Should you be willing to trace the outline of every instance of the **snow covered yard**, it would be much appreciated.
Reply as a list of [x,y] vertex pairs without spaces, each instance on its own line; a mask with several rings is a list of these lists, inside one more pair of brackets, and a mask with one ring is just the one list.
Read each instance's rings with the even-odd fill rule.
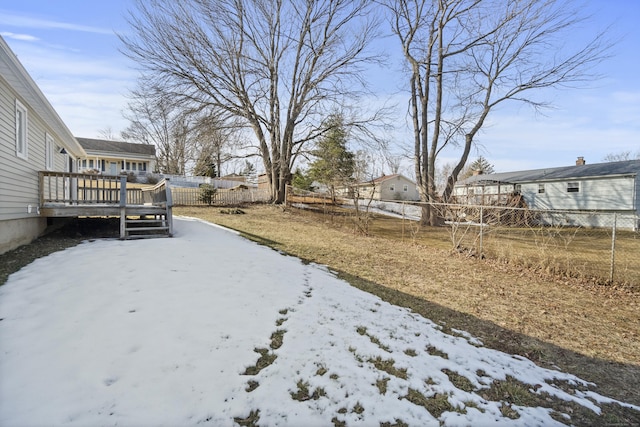
[[[223,425],[356,426],[403,425],[555,425],[562,419],[569,423],[576,404],[598,414],[602,403],[611,402],[591,385],[569,374],[543,369],[525,359],[482,347],[482,343],[462,330],[449,335],[431,321],[348,285],[323,267],[301,262],[202,221],[177,219],[175,238],[132,241],[106,240],[89,242],[42,258],[12,276],[0,291],[0,425],[109,425],[128,426]],[[566,401],[565,411],[537,405],[531,396]]]

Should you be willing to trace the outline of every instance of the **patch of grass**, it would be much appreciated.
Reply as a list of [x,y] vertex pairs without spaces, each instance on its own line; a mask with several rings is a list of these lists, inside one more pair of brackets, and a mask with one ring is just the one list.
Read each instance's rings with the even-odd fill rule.
[[470,401],[464,401],[465,408],[474,408],[478,410],[479,412],[484,413],[485,411],[484,409],[478,406],[476,402]]
[[319,387],[314,390],[312,394],[309,393],[309,383],[302,380],[297,381],[297,389],[296,393],[292,392],[290,394],[293,399],[298,401],[317,400],[321,397],[326,396],[326,392],[323,388]]
[[378,356],[374,359],[369,359],[368,362],[373,364],[376,368],[389,374],[397,377],[403,379],[407,379],[407,370],[404,368],[398,369],[394,366],[395,362],[393,359],[387,359],[385,360]]
[[259,385],[259,384],[257,381],[251,380],[247,383],[247,387],[245,389],[246,392],[251,392],[255,390]]
[[447,394],[441,394],[437,393],[431,397],[426,397],[420,392],[412,388],[409,388],[408,393],[404,398],[416,405],[424,407],[433,417],[438,418],[445,412],[449,412],[457,410],[449,403]]
[[347,426],[346,421],[340,420],[336,417],[333,417],[331,421],[334,426],[335,427],[345,427]]
[[372,343],[376,345],[381,349],[387,352],[391,353],[391,351],[389,347],[381,343],[378,338],[372,335],[367,332],[367,328],[362,326],[359,326],[356,330],[356,331],[359,335],[366,336],[369,338]]
[[428,346],[424,349],[428,352],[427,353],[433,356],[438,356],[440,357],[448,360],[448,355],[442,351],[433,346]]
[[328,371],[326,367],[322,365],[321,366],[320,365],[316,371],[315,375],[318,376],[324,376]]
[[446,369],[442,369],[442,372],[446,374],[452,384],[457,388],[467,392],[472,392],[476,391],[476,388],[468,378],[456,372]]
[[413,349],[407,349],[403,352],[407,355],[412,357],[416,357],[417,356],[417,352]]
[[274,350],[275,350],[281,347],[283,343],[283,338],[286,331],[281,329],[274,332],[273,332],[270,338],[271,339],[270,348]]
[[520,418],[520,415],[518,411],[513,408],[512,407],[510,403],[503,402],[500,407],[500,411],[503,416],[508,418],[511,419],[516,419]]
[[248,416],[244,418],[238,417],[234,417],[234,421],[241,426],[246,427],[258,427],[258,423],[260,418],[259,413],[260,415],[260,410],[252,410]]
[[381,395],[382,395],[386,394],[387,390],[387,383],[389,382],[390,378],[386,377],[383,378],[376,381],[376,386],[378,389]]
[[360,414],[364,413],[365,409],[360,402],[357,402],[352,409],[352,413]]
[[494,380],[490,387],[482,390],[482,397],[488,400],[497,401],[502,401],[520,406],[548,406],[541,397],[541,395],[535,394],[530,391],[530,386],[517,380],[513,377],[507,376],[505,381]]
[[408,424],[399,419],[395,419],[395,423],[391,424],[393,423],[388,422],[380,423],[380,427],[409,427]]
[[276,326],[282,326],[287,319],[288,318],[281,318],[276,321]]
[[244,375],[256,375],[263,369],[267,367],[273,363],[277,359],[277,355],[270,353],[269,349],[261,348],[255,348],[254,352],[258,353],[261,355],[254,366],[251,366],[245,369]]

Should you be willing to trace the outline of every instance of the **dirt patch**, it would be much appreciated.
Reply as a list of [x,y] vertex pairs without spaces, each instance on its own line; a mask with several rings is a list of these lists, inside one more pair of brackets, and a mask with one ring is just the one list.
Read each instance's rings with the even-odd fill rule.
[[5,283],[9,275],[19,270],[37,259],[58,251],[77,245],[86,240],[100,238],[117,238],[119,234],[119,218],[81,218],[71,220],[62,227],[48,233],[29,244],[4,253],[0,255],[0,286]]

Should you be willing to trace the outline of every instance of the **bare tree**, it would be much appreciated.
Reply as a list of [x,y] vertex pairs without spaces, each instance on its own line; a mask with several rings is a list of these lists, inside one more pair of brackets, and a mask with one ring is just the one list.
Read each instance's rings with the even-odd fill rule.
[[194,126],[193,148],[195,165],[193,171],[194,175],[205,176],[211,176],[211,171],[215,171],[215,176],[220,176],[223,164],[235,157],[234,152],[238,145],[236,134],[240,127],[235,120],[229,119],[218,113],[211,111],[207,111],[199,114],[200,117],[196,119]]
[[368,0],[184,0],[137,0],[136,14],[130,15],[131,32],[121,36],[125,54],[136,61],[145,72],[155,74],[173,98],[185,99],[198,105],[217,108],[243,120],[253,131],[272,190],[274,201],[283,202],[286,183],[290,181],[293,166],[305,143],[315,138],[316,126],[327,113],[350,102],[355,103],[365,83],[360,77],[365,66],[377,59],[366,51],[376,35],[378,26],[373,15],[376,6]]
[[[588,71],[604,58],[609,46],[601,32],[574,50],[564,46],[567,34],[584,21],[579,12],[561,0],[514,0],[507,2],[500,0],[390,0],[384,3],[390,11],[392,30],[399,38],[409,70],[410,112],[414,133],[414,157],[415,173],[422,200],[426,202],[449,199],[458,176],[465,165],[477,134],[482,128],[489,113],[505,101],[520,101],[538,109],[545,107],[547,103],[535,99],[532,95],[541,89],[563,87],[581,84],[594,78]],[[436,159],[443,149],[452,145],[459,147],[460,157],[452,169],[442,193],[437,193],[435,174]],[[438,222],[437,213],[426,204],[422,214],[422,220],[433,225]]]
[[613,162],[633,160],[635,159],[640,160],[640,150],[635,153],[633,156],[631,150],[627,150],[616,153],[609,153],[603,158],[603,162]]
[[101,138],[108,140],[113,140],[111,141],[119,140],[119,138],[114,132],[111,126],[108,126],[98,131],[98,136]]
[[189,113],[159,87],[147,81],[141,81],[138,89],[132,91],[132,100],[128,106],[129,111],[124,116],[130,121],[130,125],[121,133],[125,139],[156,145],[156,167],[160,173],[183,175],[186,171],[187,162],[190,158],[191,142],[191,128]]

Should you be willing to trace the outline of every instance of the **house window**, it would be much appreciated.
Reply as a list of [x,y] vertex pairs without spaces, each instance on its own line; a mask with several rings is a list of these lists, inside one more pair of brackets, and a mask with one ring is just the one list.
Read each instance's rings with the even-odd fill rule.
[[515,191],[516,193],[520,193],[521,191],[521,184],[516,184],[515,187]]
[[126,162],[126,170],[131,170],[131,164],[130,162]]
[[406,184],[404,185],[403,186],[403,192],[408,192],[408,185]]
[[538,184],[538,193],[541,194],[545,193],[545,184]]
[[92,159],[90,160],[89,161],[89,168],[92,169],[94,168],[94,160]]
[[21,158],[27,159],[28,152],[27,129],[27,109],[16,99],[15,110],[15,128],[16,132],[15,136],[16,140],[16,155]]
[[45,168],[50,171],[54,169],[54,140],[49,134],[45,134]]
[[86,169],[87,165],[87,161],[88,160],[84,159],[82,161],[82,168],[85,169]]
[[147,163],[144,163],[142,164],[143,168],[142,170],[145,171],[147,170]]
[[567,192],[579,192],[580,190],[579,182],[568,182],[567,185]]

